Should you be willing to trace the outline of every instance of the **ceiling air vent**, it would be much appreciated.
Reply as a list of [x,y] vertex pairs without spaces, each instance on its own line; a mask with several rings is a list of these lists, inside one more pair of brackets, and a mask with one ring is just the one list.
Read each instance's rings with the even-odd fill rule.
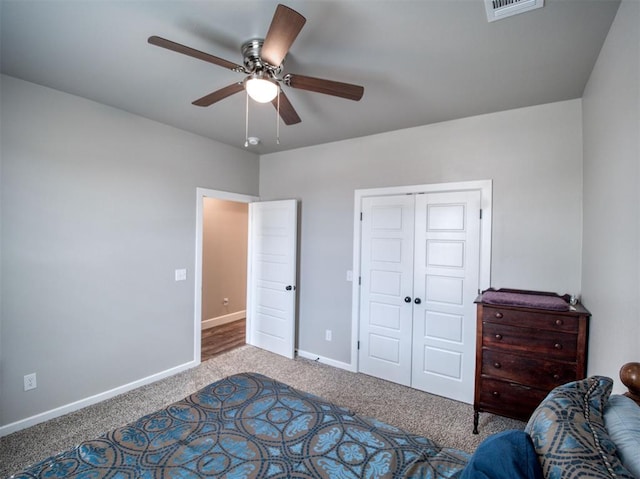
[[488,21],[491,22],[504,18],[536,9],[541,8],[544,4],[544,0],[484,0]]

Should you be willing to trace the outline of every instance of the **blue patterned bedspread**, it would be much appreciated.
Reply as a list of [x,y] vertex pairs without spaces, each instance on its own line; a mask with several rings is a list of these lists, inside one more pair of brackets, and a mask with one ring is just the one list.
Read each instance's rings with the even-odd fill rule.
[[365,478],[370,479],[392,477],[457,478],[470,457],[465,452],[440,447],[429,439],[408,433],[376,420],[357,416],[348,410],[259,374],[243,373],[217,381],[184,399],[94,440],[86,441],[73,449],[48,459],[18,474],[15,478],[200,478],[217,477],[233,479],[250,478]]

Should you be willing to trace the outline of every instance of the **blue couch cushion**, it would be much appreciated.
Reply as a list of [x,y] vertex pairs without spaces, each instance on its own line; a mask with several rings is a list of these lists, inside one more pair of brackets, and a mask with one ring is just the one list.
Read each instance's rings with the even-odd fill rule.
[[542,470],[529,435],[522,431],[516,430],[510,430],[490,436],[481,443],[460,476],[460,479],[543,479]]

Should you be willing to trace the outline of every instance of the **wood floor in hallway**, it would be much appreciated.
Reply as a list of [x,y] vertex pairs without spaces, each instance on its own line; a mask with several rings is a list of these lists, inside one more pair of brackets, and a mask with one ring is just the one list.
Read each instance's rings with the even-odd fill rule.
[[233,322],[202,330],[201,341],[201,361],[205,361],[220,354],[236,348],[246,344],[246,320],[242,319]]

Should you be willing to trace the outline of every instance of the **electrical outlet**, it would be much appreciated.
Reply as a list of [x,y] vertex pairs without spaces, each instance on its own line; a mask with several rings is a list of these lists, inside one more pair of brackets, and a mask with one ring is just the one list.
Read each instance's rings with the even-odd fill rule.
[[330,330],[326,330],[325,333],[325,340],[328,341],[332,341],[332,331]]
[[175,272],[175,281],[185,281],[187,278],[187,270],[185,269],[176,269]]
[[37,386],[36,377],[36,373],[30,373],[32,374],[25,375],[24,378],[24,391],[29,391],[27,390],[35,389]]

